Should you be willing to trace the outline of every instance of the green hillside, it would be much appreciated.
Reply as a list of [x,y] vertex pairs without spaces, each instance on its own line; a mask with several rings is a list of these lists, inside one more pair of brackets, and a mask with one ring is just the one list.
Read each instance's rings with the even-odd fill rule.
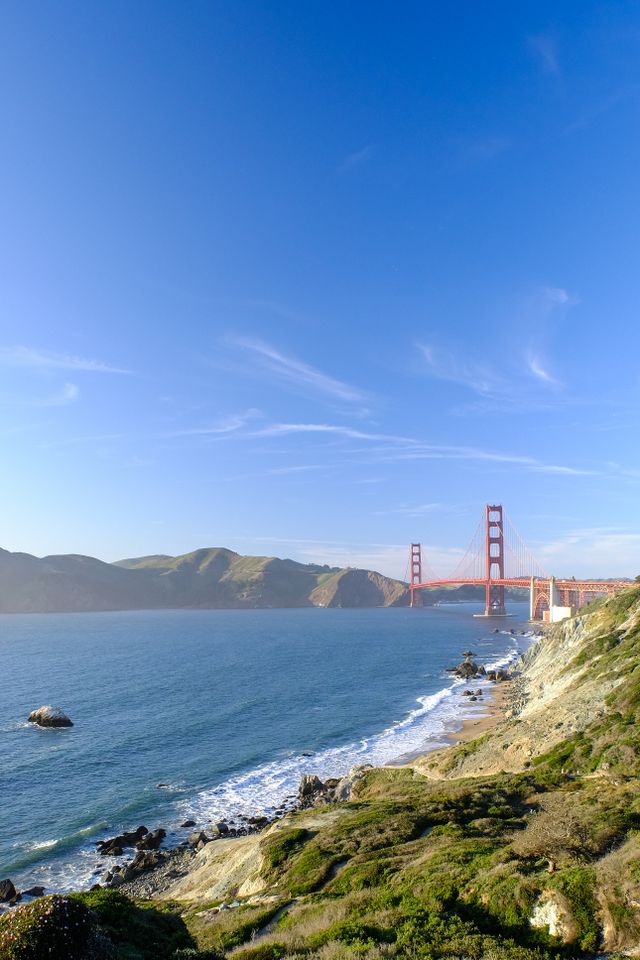
[[204,548],[176,557],[159,555],[123,560],[111,565],[90,557],[71,555],[37,558],[30,555],[0,551],[0,612],[44,612],[176,608],[276,608],[322,606],[355,607],[407,604],[406,584],[370,571],[334,568],[271,557],[242,556],[226,548]]

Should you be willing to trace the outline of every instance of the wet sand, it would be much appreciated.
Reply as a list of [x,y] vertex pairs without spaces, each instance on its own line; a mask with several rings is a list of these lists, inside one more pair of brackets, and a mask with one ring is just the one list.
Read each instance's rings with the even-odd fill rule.
[[447,736],[448,741],[452,744],[469,741],[485,733],[494,727],[504,718],[505,712],[508,707],[513,683],[512,679],[493,684],[493,686],[482,705],[486,715],[473,717],[464,720],[461,730],[450,732]]
[[513,679],[492,684],[489,688],[485,683],[483,700],[475,703],[482,709],[482,714],[472,716],[464,720],[460,729],[455,731],[444,732],[438,737],[427,743],[420,749],[410,753],[402,755],[384,765],[393,767],[404,766],[411,766],[416,759],[424,757],[437,750],[472,740],[484,734],[497,725],[505,716],[505,712],[509,707],[512,691]]

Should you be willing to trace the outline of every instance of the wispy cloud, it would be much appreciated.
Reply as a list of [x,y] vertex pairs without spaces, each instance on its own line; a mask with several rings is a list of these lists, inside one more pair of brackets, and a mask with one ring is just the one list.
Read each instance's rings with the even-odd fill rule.
[[274,476],[304,473],[327,469],[327,464],[302,464],[300,465],[295,465],[272,468],[267,471],[268,474]]
[[291,435],[298,434],[328,434],[340,436],[352,439],[380,442],[387,442],[409,444],[416,442],[410,438],[386,434],[372,433],[340,425],[321,423],[275,423],[257,432],[253,435],[262,437]]
[[[519,355],[513,350],[507,358],[499,358],[494,364],[467,359],[460,350],[455,352],[438,347],[432,343],[418,342],[416,346],[424,359],[429,375],[440,380],[456,384],[479,395],[483,402],[477,409],[467,406],[455,408],[452,412],[461,413],[484,412],[488,410],[487,403],[508,404],[523,409],[549,409],[549,392],[543,397],[532,389],[533,382],[546,387],[561,388],[562,381],[550,370],[539,349],[527,348]],[[579,303],[579,299],[565,288],[556,286],[541,286],[531,293],[521,308],[522,315],[514,320],[514,327],[521,331],[521,339],[526,340],[526,332],[535,327],[538,341],[545,339],[545,334],[551,323],[554,312],[572,307]],[[533,381],[521,376],[525,371]]]
[[252,434],[259,437],[277,437],[303,435],[336,436],[376,444],[367,454],[369,462],[396,462],[406,460],[463,460],[514,465],[536,472],[570,476],[586,476],[595,475],[596,471],[546,462],[531,456],[464,446],[429,444],[418,439],[404,436],[363,431],[340,425],[323,423],[276,423]]
[[544,286],[540,288],[539,294],[543,309],[548,312],[560,306],[574,306],[580,303],[579,298],[568,291],[565,288],[552,286]]
[[531,374],[538,380],[550,386],[557,387],[561,386],[561,382],[557,379],[544,367],[540,358],[534,354],[530,354],[527,361],[528,367]]
[[491,395],[503,388],[505,382],[488,367],[480,364],[467,362],[451,353],[446,351],[440,350],[430,344],[418,343],[417,345],[425,360],[431,375],[438,379],[462,385],[482,395]]
[[591,104],[571,123],[566,127],[562,133],[563,136],[569,136],[588,127],[603,115],[616,106],[627,97],[631,96],[636,97],[637,93],[636,89],[632,87],[615,93],[607,97],[599,99]]
[[77,385],[68,382],[58,389],[51,393],[40,396],[4,396],[0,397],[0,403],[5,406],[23,408],[37,408],[41,409],[67,406],[74,403],[78,400],[80,392]]
[[421,517],[447,509],[442,503],[436,502],[428,503],[412,505],[402,505],[388,510],[374,511],[373,515],[379,516],[390,515],[400,515],[410,517]]
[[551,34],[539,34],[528,37],[528,45],[537,57],[540,64],[544,72],[551,75],[556,76],[560,76],[560,68],[557,41]]
[[77,401],[79,397],[79,388],[74,383],[65,383],[60,390],[46,397],[36,400],[31,401],[30,405],[38,407],[54,407],[65,406]]
[[611,577],[635,577],[640,570],[640,533],[605,527],[606,528],[580,528],[572,530],[554,540],[533,545],[534,552],[541,558],[545,558],[549,567],[552,562],[555,575],[598,577],[598,576]]
[[341,162],[338,169],[340,173],[345,173],[367,162],[370,158],[373,152],[373,145],[366,145],[360,149],[352,152],[345,156]]
[[390,451],[381,455],[381,462],[387,462],[405,460],[455,460],[483,462],[517,466],[530,471],[535,472],[571,476],[591,476],[596,475],[596,471],[569,466],[545,462],[533,457],[505,452],[498,452],[469,447],[445,446],[425,446],[408,451]]
[[252,420],[261,415],[261,411],[251,408],[243,412],[230,415],[208,424],[169,431],[162,435],[166,438],[218,436],[232,434],[242,429]]
[[292,355],[286,354],[272,345],[261,340],[245,338],[233,338],[231,342],[252,355],[261,363],[263,367],[278,378],[337,400],[350,403],[363,403],[365,399],[364,392],[322,371],[308,363]]
[[79,357],[74,355],[38,350],[23,346],[16,346],[12,347],[0,347],[0,364],[6,366],[31,368],[35,369],[50,370],[84,371],[98,373],[121,374],[132,374],[132,370],[107,364],[101,361]]

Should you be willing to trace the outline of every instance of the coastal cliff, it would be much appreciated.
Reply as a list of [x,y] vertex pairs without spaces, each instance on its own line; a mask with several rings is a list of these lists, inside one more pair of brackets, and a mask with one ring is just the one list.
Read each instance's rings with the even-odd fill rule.
[[[134,920],[122,922],[111,957],[169,960],[190,957],[248,960],[346,960],[391,958],[525,960],[550,960],[611,954],[640,956],[640,585],[627,590],[574,619],[548,629],[516,665],[503,716],[481,736],[423,756],[403,767],[357,769],[329,791],[317,793],[317,805],[296,811],[249,835],[202,842],[183,868],[165,867],[160,881],[152,874],[120,888],[78,895],[106,937],[118,918],[140,910],[147,925],[176,923],[172,940],[147,952]],[[3,952],[8,921],[0,921],[0,960],[24,955]],[[122,891],[135,898],[146,894],[153,899],[135,907]],[[66,951],[69,959],[101,955]]]

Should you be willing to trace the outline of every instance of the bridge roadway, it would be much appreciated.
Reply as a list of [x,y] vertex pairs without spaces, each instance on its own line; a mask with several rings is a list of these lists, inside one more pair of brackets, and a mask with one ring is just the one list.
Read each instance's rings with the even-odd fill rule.
[[555,604],[556,599],[562,601],[559,605],[566,606],[582,606],[587,595],[611,595],[630,585],[630,581],[586,580],[578,580],[571,578],[537,577],[501,577],[482,578],[436,579],[410,584],[411,596],[411,604],[414,605],[414,594],[415,590],[454,585],[466,585],[486,587],[507,587],[528,589],[530,593],[530,616],[531,620],[542,619],[542,610]]

